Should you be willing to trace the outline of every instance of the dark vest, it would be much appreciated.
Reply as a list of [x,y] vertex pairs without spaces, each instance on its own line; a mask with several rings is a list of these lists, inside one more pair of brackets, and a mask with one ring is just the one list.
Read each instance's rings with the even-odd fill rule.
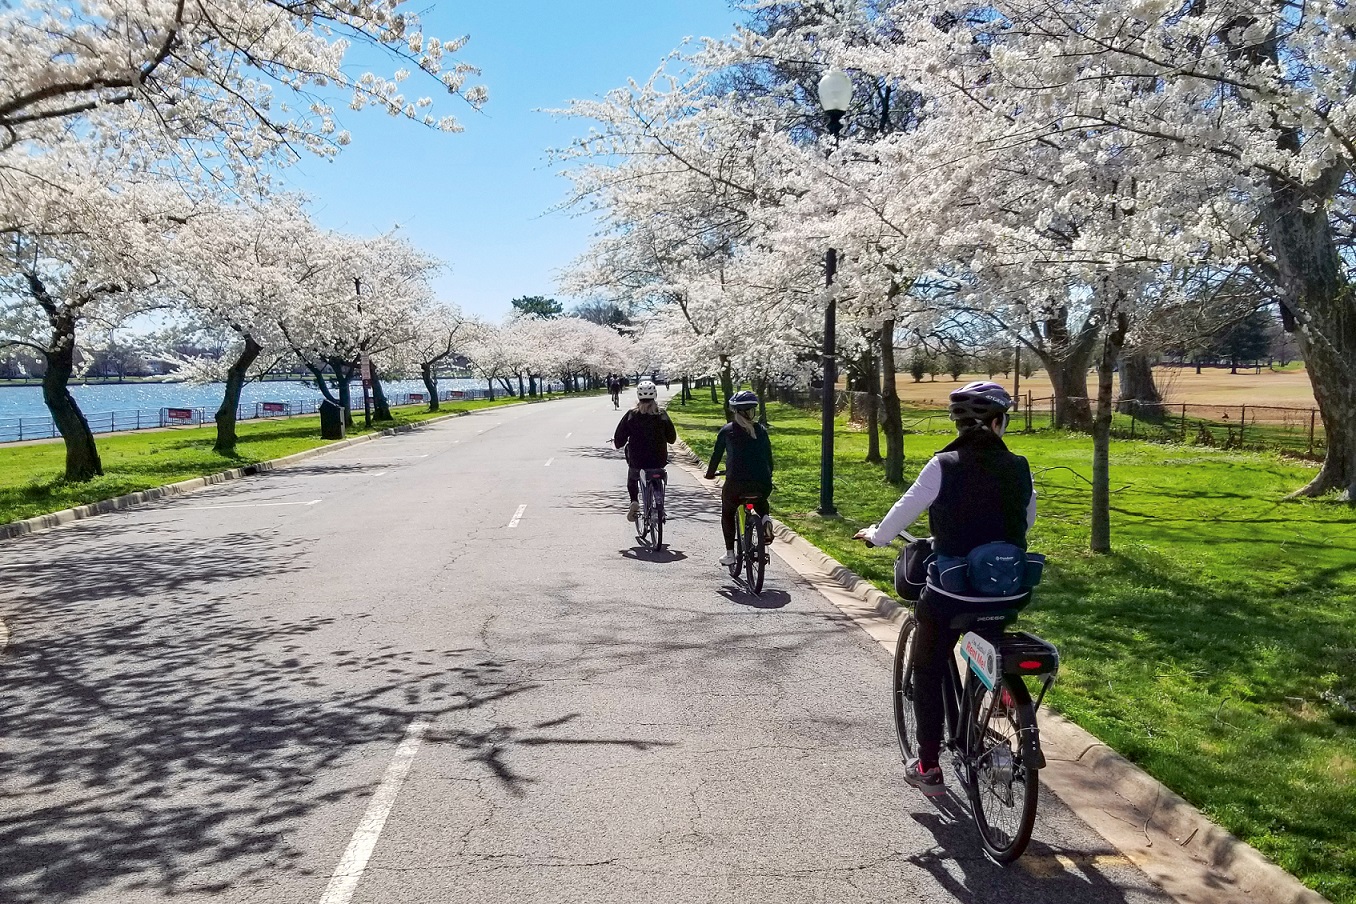
[[979,545],[1004,540],[1026,549],[1027,511],[1033,488],[1031,473],[1026,459],[1010,452],[1000,437],[987,430],[973,429],[964,432],[936,456],[942,468],[942,481],[939,495],[929,508],[929,524],[935,550],[941,555],[964,556]]

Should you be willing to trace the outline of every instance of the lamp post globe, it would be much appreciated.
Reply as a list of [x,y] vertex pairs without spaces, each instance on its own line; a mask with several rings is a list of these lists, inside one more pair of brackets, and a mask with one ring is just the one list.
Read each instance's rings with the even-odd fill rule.
[[830,134],[836,137],[840,129],[842,116],[849,108],[854,90],[853,83],[847,73],[837,68],[831,68],[821,78],[818,84],[818,97],[827,117]]

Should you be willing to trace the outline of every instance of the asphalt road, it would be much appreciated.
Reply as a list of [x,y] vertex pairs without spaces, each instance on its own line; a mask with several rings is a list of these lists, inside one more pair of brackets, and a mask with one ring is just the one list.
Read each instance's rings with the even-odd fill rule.
[[625,519],[624,463],[603,445],[618,418],[605,396],[488,411],[338,452],[293,468],[0,544],[0,614],[14,634],[0,665],[0,900],[7,904],[183,902],[820,902],[1164,902],[1164,895],[1053,798],[1043,800],[1032,847],[1020,866],[1002,870],[985,859],[956,796],[933,806],[904,784],[888,712],[889,663],[883,650],[775,559],[762,598],[743,595],[714,563],[721,551],[716,502],[680,469],[670,468],[668,551],[641,552]]

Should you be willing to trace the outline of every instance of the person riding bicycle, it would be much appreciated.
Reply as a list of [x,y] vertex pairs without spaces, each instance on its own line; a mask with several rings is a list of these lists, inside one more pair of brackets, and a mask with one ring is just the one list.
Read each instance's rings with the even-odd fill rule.
[[768,431],[751,416],[760,402],[752,391],[744,390],[735,394],[728,403],[734,418],[719,431],[706,473],[706,479],[713,479],[723,455],[728,452],[725,481],[722,490],[722,523],[726,552],[719,564],[728,567],[735,562],[736,515],[741,498],[755,497],[755,511],[763,518],[764,538],[770,541],[771,525],[768,497],[771,491],[774,466]]
[[[985,543],[1004,541],[1026,549],[1026,535],[1036,518],[1036,496],[1027,459],[1009,452],[1003,439],[1013,401],[1003,386],[989,382],[973,382],[950,394],[950,415],[959,435],[925,465],[910,488],[878,524],[859,531],[855,536],[873,546],[886,546],[924,512],[928,512],[934,551],[939,555],[963,557]],[[916,605],[915,700],[919,756],[906,764],[906,780],[929,797],[946,793],[939,759],[943,733],[943,673],[961,633],[948,627],[956,615],[993,608],[1012,608],[1012,601],[988,603],[955,598],[928,583]]]
[[609,374],[607,378],[607,385],[608,391],[614,403],[614,409],[619,408],[619,398],[622,387],[621,379],[615,375]]
[[677,441],[676,430],[666,411],[660,408],[657,401],[657,389],[654,383],[647,380],[639,383],[636,390],[637,404],[624,414],[614,433],[613,442],[617,450],[625,447],[628,466],[627,490],[631,499],[626,520],[636,522],[639,512],[639,490],[642,471],[649,469],[664,469],[668,463],[668,445]]

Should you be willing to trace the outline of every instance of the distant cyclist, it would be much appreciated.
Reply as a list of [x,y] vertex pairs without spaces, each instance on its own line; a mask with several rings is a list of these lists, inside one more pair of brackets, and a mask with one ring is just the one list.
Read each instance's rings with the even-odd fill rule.
[[619,377],[609,374],[607,380],[607,387],[614,404],[614,410],[619,409],[619,398],[622,387],[622,383]]
[[627,520],[635,522],[638,516],[640,479],[644,470],[665,468],[668,463],[668,445],[677,441],[675,428],[667,413],[660,408],[657,401],[657,390],[654,383],[647,380],[637,384],[637,405],[624,414],[614,433],[613,442],[617,449],[625,448],[628,467],[627,487],[630,499]]
[[726,552],[719,564],[727,567],[735,563],[736,514],[742,497],[755,497],[755,511],[762,516],[765,540],[771,540],[771,524],[768,497],[772,489],[773,457],[767,430],[752,418],[759,401],[753,392],[745,390],[735,394],[728,403],[734,419],[719,430],[711,459],[706,472],[707,479],[713,479],[723,456],[728,455],[725,480],[722,491],[722,523]]
[[[928,513],[934,551],[939,555],[963,557],[982,544],[1005,541],[1026,549],[1026,534],[1036,517],[1036,496],[1027,459],[1009,452],[1002,438],[1008,423],[1012,399],[1004,388],[992,382],[973,382],[950,394],[950,415],[960,434],[923,467],[913,485],[878,524],[859,531],[855,536],[876,547],[888,544],[924,513]],[[928,584],[916,606],[915,699],[919,757],[906,764],[906,780],[929,797],[946,793],[939,760],[943,731],[943,671],[960,635],[948,625],[956,615],[989,607],[1010,608],[1012,602],[988,603],[953,598]]]

